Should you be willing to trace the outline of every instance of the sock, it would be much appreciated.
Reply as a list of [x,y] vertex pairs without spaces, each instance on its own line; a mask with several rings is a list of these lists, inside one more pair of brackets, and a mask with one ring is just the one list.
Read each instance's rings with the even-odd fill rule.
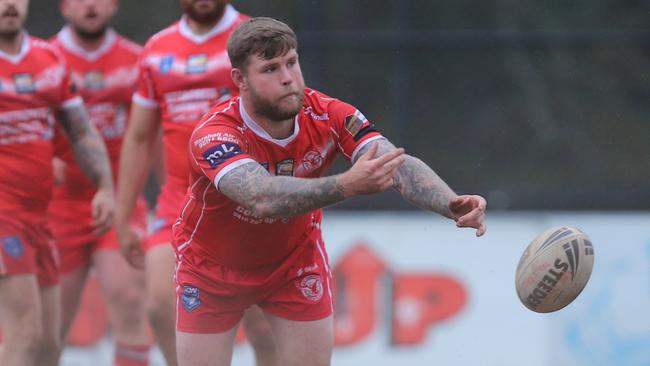
[[118,342],[115,347],[114,364],[116,366],[149,366],[149,353],[151,346],[149,345],[130,345]]

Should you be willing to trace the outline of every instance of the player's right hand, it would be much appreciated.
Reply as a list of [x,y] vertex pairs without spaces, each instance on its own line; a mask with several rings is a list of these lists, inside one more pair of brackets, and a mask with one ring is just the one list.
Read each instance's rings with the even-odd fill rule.
[[127,225],[123,228],[118,228],[118,239],[120,243],[120,251],[129,264],[134,267],[140,269],[144,269],[144,252],[141,246],[140,237],[134,229]]
[[384,191],[394,185],[394,178],[398,168],[405,162],[404,149],[400,148],[390,151],[380,156],[375,157],[379,146],[379,142],[374,142],[365,154],[359,157],[355,164],[347,171],[340,176],[339,182],[343,187],[346,197],[364,194],[370,194]]

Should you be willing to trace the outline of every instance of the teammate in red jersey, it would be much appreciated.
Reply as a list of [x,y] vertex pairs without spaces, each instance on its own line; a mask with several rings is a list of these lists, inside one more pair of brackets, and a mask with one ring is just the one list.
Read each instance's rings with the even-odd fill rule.
[[[90,202],[96,190],[94,186],[81,172],[68,140],[60,134],[55,134],[56,153],[61,162],[61,183],[55,186],[53,198],[48,211],[48,219],[60,257],[62,300],[62,339],[66,338],[79,305],[82,291],[92,265],[110,314],[111,326],[116,343],[114,365],[148,365],[148,350],[151,342],[147,327],[144,306],[144,274],[130,266],[120,254],[116,233],[112,230],[102,235],[97,235],[92,224]],[[108,25],[117,10],[117,0],[62,0],[60,10],[67,23],[52,40],[66,60],[72,72],[72,78],[86,104],[90,119],[102,136],[107,146],[114,176],[116,174],[122,138],[126,125],[132,95],[136,84],[138,71],[137,61],[142,48],[119,35]],[[142,238],[146,232],[147,216],[146,202],[140,198],[132,225]]]
[[61,300],[56,249],[46,228],[46,210],[50,199],[53,182],[52,166],[53,150],[52,140],[55,115],[69,137],[80,166],[98,188],[91,201],[94,228],[99,232],[105,232],[111,227],[113,212],[113,181],[105,145],[97,131],[89,121],[82,100],[75,92],[65,61],[55,48],[44,41],[27,35],[23,28],[29,0],[0,0],[0,321],[4,334],[0,364],[6,366],[57,365],[60,338]]
[[[245,309],[253,304],[260,305],[273,328],[283,365],[329,365],[333,340],[331,275],[321,235],[321,209],[356,195],[378,192],[392,187],[412,204],[456,220],[457,226],[476,228],[477,237],[485,233],[484,214],[486,200],[476,195],[456,195],[426,164],[396,148],[378,132],[359,110],[349,104],[305,87],[298,59],[296,34],[285,24],[269,18],[255,18],[242,23],[230,36],[228,50],[233,69],[231,74],[242,95],[215,107],[197,126],[190,140],[189,149],[191,174],[190,185],[180,216],[174,227],[174,244],[177,256],[177,348],[180,365],[229,365],[235,331]],[[341,175],[322,176],[338,152],[354,164]]]
[[[172,238],[171,228],[178,215],[188,184],[189,173],[186,150],[190,136],[197,122],[214,104],[228,99],[238,91],[230,76],[230,64],[225,47],[231,30],[248,17],[240,13],[225,0],[180,0],[185,15],[179,21],[155,35],[147,42],[141,59],[139,87],[134,96],[130,124],[126,133],[121,156],[116,223],[123,252],[136,265],[145,264],[150,318],[167,362],[173,364],[175,357],[175,293],[173,281],[174,253],[170,243]],[[134,203],[140,192],[151,163],[151,152],[156,143],[158,132],[162,125],[166,176],[158,200],[152,232],[143,256],[138,236],[127,224],[133,216]],[[258,308],[250,311],[246,318],[246,331],[255,351],[258,365],[276,365],[277,356],[268,324]]]

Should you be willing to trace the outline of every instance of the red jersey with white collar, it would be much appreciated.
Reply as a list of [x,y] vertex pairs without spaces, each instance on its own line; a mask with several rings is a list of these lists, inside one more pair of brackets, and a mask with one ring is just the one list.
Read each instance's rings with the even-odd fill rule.
[[20,52],[16,55],[8,55],[0,50],[0,211],[23,211],[44,212],[50,199],[53,182],[52,175],[53,138],[54,116],[58,109],[82,104],[82,99],[76,94],[64,59],[56,49],[43,40],[24,34]]
[[132,101],[140,105],[160,108],[163,126],[166,174],[164,193],[169,190],[183,192],[187,189],[188,171],[186,152],[187,143],[196,124],[212,106],[235,95],[237,90],[230,76],[231,67],[226,49],[227,40],[230,33],[237,25],[247,18],[228,5],[221,20],[211,31],[203,35],[194,35],[190,29],[185,17],[152,37],[145,46],[140,65],[140,76],[137,91]]
[[[128,113],[138,74],[138,60],[142,47],[119,35],[114,30],[109,29],[102,44],[95,51],[85,51],[75,40],[71,29],[66,26],[52,40],[52,44],[59,49],[70,67],[73,80],[85,102],[89,117],[105,141],[115,178],[118,171],[119,155],[123,136],[128,118]],[[97,187],[86,176],[76,162],[73,150],[67,138],[58,131],[55,138],[56,154],[67,163],[63,185],[55,188],[54,197],[58,196],[86,199],[91,199]]]
[[254,268],[280,261],[299,245],[308,240],[315,230],[319,231],[321,214],[319,210],[286,219],[257,217],[249,210],[230,199],[218,191],[219,180],[232,169],[251,162],[256,162],[265,168],[273,175],[279,175],[312,178],[321,177],[334,160],[337,153],[341,153],[348,159],[353,159],[362,146],[374,140],[383,138],[359,110],[348,104],[311,89],[305,89],[304,106],[296,117],[293,135],[283,140],[272,139],[247,113],[238,97],[214,108],[194,130],[189,147],[191,173],[190,184],[180,217],[174,227],[174,244],[178,253],[184,256],[196,255],[232,268]]

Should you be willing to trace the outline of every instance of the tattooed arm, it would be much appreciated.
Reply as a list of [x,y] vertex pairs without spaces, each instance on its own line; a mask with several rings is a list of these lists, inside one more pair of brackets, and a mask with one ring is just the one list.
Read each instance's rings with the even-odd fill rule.
[[375,193],[386,189],[392,186],[392,180],[397,168],[403,163],[403,149],[397,149],[376,159],[372,158],[378,147],[375,143],[349,170],[341,174],[318,178],[301,178],[277,176],[272,176],[260,165],[253,162],[245,164],[232,170],[219,180],[218,185],[219,190],[231,199],[250,209],[261,217],[290,217],[335,204],[355,195]]
[[89,120],[83,104],[74,104],[61,109],[57,118],[66,132],[72,145],[78,163],[84,172],[96,185],[98,189],[93,198],[91,204],[95,234],[99,235],[109,230],[112,225],[114,210],[114,188],[109,159],[104,141]]
[[78,163],[84,172],[95,184],[99,188],[108,188],[113,189],[113,182],[109,160],[105,144],[103,140],[94,126],[89,120],[85,109],[83,105],[75,105],[61,109],[58,116],[61,124],[68,136],[73,148]]
[[[458,196],[432,169],[419,159],[405,154],[405,162],[398,169],[393,179],[393,187],[410,203],[421,208],[439,213],[456,221],[458,227],[472,227],[477,229],[476,235],[481,236],[485,231],[486,227],[483,221],[486,204],[484,197],[474,195],[466,195]],[[387,139],[378,140],[379,147],[376,155],[380,156],[390,153],[396,149]],[[372,146],[366,145],[360,149],[360,154],[370,152]]]

